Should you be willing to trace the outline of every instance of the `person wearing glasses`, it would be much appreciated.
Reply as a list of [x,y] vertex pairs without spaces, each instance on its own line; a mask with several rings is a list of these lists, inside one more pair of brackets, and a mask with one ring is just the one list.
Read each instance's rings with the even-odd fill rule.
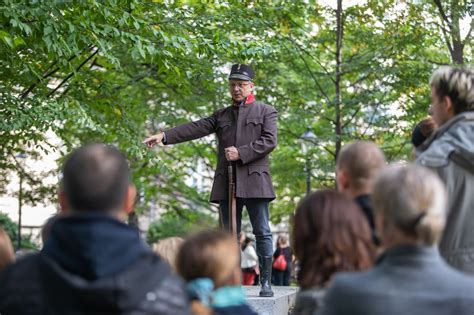
[[233,169],[236,191],[237,212],[237,234],[240,234],[242,209],[246,206],[255,236],[260,268],[260,279],[261,287],[260,296],[269,297],[274,296],[270,285],[273,249],[272,244],[272,236],[269,225],[269,202],[275,198],[269,167],[269,154],[277,146],[277,112],[274,107],[257,101],[253,92],[255,72],[250,66],[243,64],[234,64],[229,75],[229,90],[232,100],[230,106],[215,111],[211,116],[166,130],[144,140],[145,144],[150,148],[159,143],[169,145],[197,139],[212,134],[216,134],[218,142],[218,160],[214,178],[210,201],[219,205],[222,227],[229,230],[228,175],[227,167],[231,162]]

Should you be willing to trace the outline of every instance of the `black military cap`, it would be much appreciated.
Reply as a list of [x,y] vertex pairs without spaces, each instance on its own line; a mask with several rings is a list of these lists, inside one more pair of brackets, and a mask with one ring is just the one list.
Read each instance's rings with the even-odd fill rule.
[[254,76],[255,78],[255,73],[251,67],[247,65],[243,64],[234,64],[231,69],[230,76],[229,74],[229,79],[235,79],[249,81],[253,81]]

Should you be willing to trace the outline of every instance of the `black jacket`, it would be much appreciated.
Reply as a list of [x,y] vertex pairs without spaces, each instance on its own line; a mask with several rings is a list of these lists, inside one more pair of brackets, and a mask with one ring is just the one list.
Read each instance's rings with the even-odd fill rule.
[[169,266],[157,256],[151,252],[139,238],[137,231],[112,218],[88,214],[59,219],[52,228],[51,235],[41,252],[24,258],[8,268],[0,276],[0,314],[5,315],[16,314],[173,314],[188,314],[188,301],[183,282],[171,273]]

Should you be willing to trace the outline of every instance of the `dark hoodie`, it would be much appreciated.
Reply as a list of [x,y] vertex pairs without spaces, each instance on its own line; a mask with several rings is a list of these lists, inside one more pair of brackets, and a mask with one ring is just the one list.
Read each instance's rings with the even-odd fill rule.
[[1,315],[18,314],[188,314],[188,301],[182,281],[171,273],[169,266],[149,250],[139,237],[138,231],[111,217],[101,214],[89,213],[60,218],[53,226],[49,238],[41,252],[27,257],[9,268],[0,277],[0,311]]

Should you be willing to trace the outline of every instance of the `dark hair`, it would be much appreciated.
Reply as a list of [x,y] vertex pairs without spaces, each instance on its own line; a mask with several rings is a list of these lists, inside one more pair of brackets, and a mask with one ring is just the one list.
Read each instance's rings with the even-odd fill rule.
[[247,246],[253,241],[253,239],[249,237],[246,237],[244,241],[242,243],[241,250],[244,251]]
[[416,147],[420,146],[423,142],[433,134],[437,127],[436,123],[433,118],[429,117],[419,122],[415,127],[412,133],[412,137],[411,139],[412,145]]
[[375,256],[375,249],[372,242],[371,232],[363,213],[354,202],[341,193],[333,190],[316,191],[302,200],[296,209],[292,234],[295,254],[300,264],[300,271],[298,277],[298,281],[301,288],[305,289],[317,286],[325,286],[331,279],[334,274],[341,271],[356,271],[365,269],[372,266]]
[[442,98],[447,95],[451,100],[453,104],[454,112],[456,115],[466,111],[474,111],[474,70],[469,68],[457,68],[449,66],[442,66],[433,73],[430,80],[430,84],[434,89],[438,97]]
[[88,144],[74,151],[67,160],[64,165],[62,183],[65,194],[70,206],[73,211],[98,211],[102,212],[107,211],[114,210],[121,205],[125,198],[127,189],[130,183],[130,171],[126,160],[120,151],[112,147],[101,144]]

